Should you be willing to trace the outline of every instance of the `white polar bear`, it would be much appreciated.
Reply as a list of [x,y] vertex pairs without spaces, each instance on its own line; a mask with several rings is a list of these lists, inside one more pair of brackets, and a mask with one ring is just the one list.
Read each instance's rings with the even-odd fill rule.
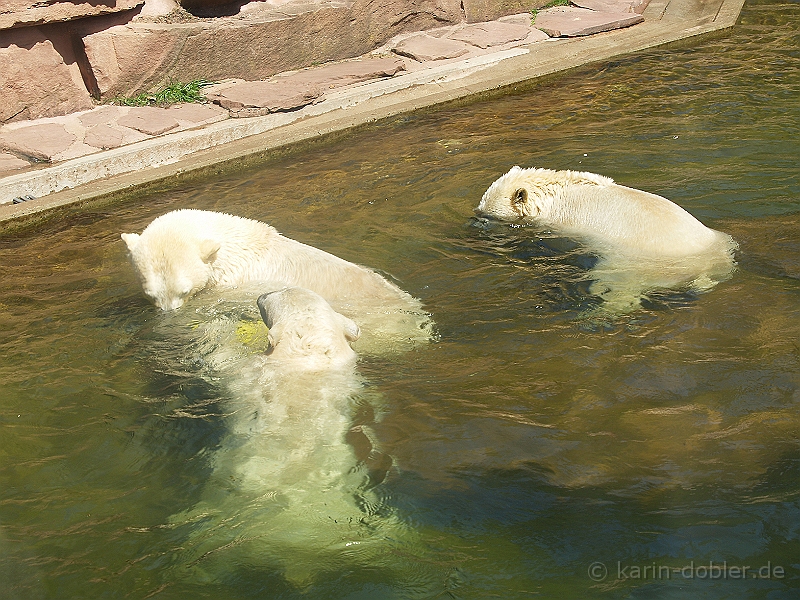
[[223,405],[228,433],[210,459],[213,471],[196,506],[172,517],[173,526],[186,526],[191,533],[184,547],[194,576],[218,579],[240,564],[279,567],[287,579],[301,586],[307,585],[321,569],[331,568],[339,561],[357,560],[369,564],[370,554],[388,532],[399,533],[397,520],[384,510],[379,518],[365,508],[381,504],[368,489],[368,472],[346,440],[353,423],[353,411],[364,384],[356,370],[357,356],[349,344],[359,336],[357,324],[333,310],[323,298],[313,292],[295,287],[263,294],[256,302],[269,329],[271,350],[266,354],[247,358],[221,377],[228,390]]
[[592,271],[596,281],[592,291],[621,306],[639,303],[630,299],[654,288],[687,286],[696,290],[709,289],[730,275],[734,268],[733,253],[737,246],[730,236],[707,227],[682,208],[663,197],[617,184],[610,178],[586,172],[514,167],[490,185],[475,210],[477,214],[516,224],[540,226],[584,241],[601,255],[601,260]]
[[234,288],[280,289],[287,286],[301,287],[318,293],[338,310],[357,320],[370,339],[389,339],[390,343],[426,341],[433,335],[433,323],[419,301],[371,269],[351,263],[331,254],[285,237],[266,223],[222,213],[190,209],[181,209],[164,214],[151,222],[141,234],[125,233],[121,234],[145,294],[163,311],[177,309],[200,290],[216,287],[227,290],[228,297],[235,297],[229,292]]
[[306,289],[295,287],[267,293],[260,296],[256,302],[263,320],[269,330],[268,338],[271,349],[270,362],[290,363],[304,370],[315,370],[355,365],[356,354],[348,343],[359,339],[360,329],[352,320],[334,311],[322,297]]

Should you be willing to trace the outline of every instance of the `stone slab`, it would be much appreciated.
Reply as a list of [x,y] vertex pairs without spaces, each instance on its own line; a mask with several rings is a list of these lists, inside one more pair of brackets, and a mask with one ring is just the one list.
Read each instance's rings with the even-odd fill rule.
[[575,7],[556,7],[539,11],[532,25],[553,37],[574,37],[585,36],[631,26],[645,20],[641,15],[633,13],[601,12]]
[[16,171],[30,166],[29,162],[21,159],[11,154],[0,152],[0,172]]
[[506,23],[510,23],[527,27],[531,27],[533,22],[532,14],[528,12],[524,13],[518,13],[504,16],[496,20],[499,22]]
[[411,58],[416,61],[423,62],[456,58],[470,53],[470,46],[462,41],[433,37],[422,33],[402,40],[391,50],[397,54]]
[[167,114],[165,110],[154,107],[134,107],[126,115],[117,119],[117,124],[136,130],[147,135],[155,136],[160,135],[178,127],[179,123],[176,119]]
[[291,82],[304,83],[324,89],[328,89],[375,79],[390,77],[405,69],[404,61],[396,57],[383,57],[337,63],[315,68],[306,69],[286,76]]
[[579,7],[601,12],[633,13],[642,14],[649,3],[649,0],[571,0],[571,4]]
[[47,0],[43,1],[31,0],[3,0],[0,4],[0,30],[52,23],[56,23],[134,9],[144,4],[144,0],[73,0]]
[[120,106],[107,105],[94,108],[94,109],[78,115],[78,119],[81,125],[88,128],[96,125],[114,122],[119,118],[128,113],[128,108]]
[[120,147],[123,143],[124,134],[120,131],[106,124],[98,124],[89,128],[86,132],[83,140],[85,144],[98,149],[110,149]]
[[207,93],[207,97],[217,104],[230,111],[232,116],[250,116],[295,110],[312,103],[322,95],[322,89],[301,81],[293,82],[288,78],[274,78],[270,80],[238,83],[217,91],[211,90]]
[[447,37],[451,39],[461,41],[483,49],[525,39],[531,31],[531,27],[507,22],[492,21],[467,25],[451,33]]
[[209,13],[213,13],[214,10],[231,5],[233,0],[179,0],[180,5],[190,11],[202,11],[204,14]]
[[177,120],[182,127],[191,127],[209,124],[228,118],[228,112],[224,109],[218,106],[193,103],[184,103],[174,105],[166,109],[169,116]]
[[76,139],[75,135],[68,132],[62,124],[52,123],[46,123],[21,127],[10,130],[0,131],[0,147],[30,157],[35,160],[50,161],[52,157],[67,149]]

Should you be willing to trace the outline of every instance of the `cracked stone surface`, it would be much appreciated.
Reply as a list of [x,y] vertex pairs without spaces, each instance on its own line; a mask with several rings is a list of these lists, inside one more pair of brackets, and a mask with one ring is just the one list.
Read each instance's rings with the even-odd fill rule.
[[124,136],[122,132],[106,124],[98,124],[88,129],[84,137],[84,143],[98,149],[109,149],[116,148],[122,145]]
[[534,26],[552,37],[571,37],[584,36],[630,26],[645,20],[641,15],[634,13],[602,12],[570,6],[571,7],[557,7],[543,10],[538,13],[534,22]]
[[0,153],[0,172],[7,172],[14,171],[26,168],[30,166],[30,163],[11,154],[5,153]]
[[633,13],[642,14],[649,3],[649,0],[571,0],[571,3],[579,7],[602,12]]
[[448,35],[448,38],[464,42],[483,49],[525,39],[531,31],[530,27],[512,23],[494,21],[494,22],[479,23],[468,25]]
[[412,36],[401,41],[393,48],[394,52],[400,55],[409,57],[420,62],[442,60],[456,58],[464,55],[470,52],[471,46],[461,41],[444,38],[437,38],[425,34]]
[[81,124],[86,127],[90,127],[101,124],[113,122],[128,112],[127,108],[119,106],[101,106],[81,114],[78,118]]
[[174,105],[166,109],[167,114],[178,121],[180,125],[187,126],[193,126],[209,124],[215,122],[226,119],[228,115],[227,111],[217,106],[188,103]]
[[25,155],[37,160],[50,161],[54,156],[67,149],[76,139],[75,135],[66,131],[64,125],[56,123],[46,123],[24,127],[0,133],[0,147]]
[[298,109],[312,103],[322,95],[322,88],[311,86],[301,81],[292,82],[289,77],[263,81],[237,83],[224,89],[207,93],[207,97],[224,108],[231,111],[232,117],[245,111],[246,116]]
[[148,135],[159,135],[176,128],[179,126],[178,121],[161,109],[153,107],[137,107],[131,109],[129,113],[121,118],[117,119],[117,124],[134,129]]
[[324,88],[332,88],[380,78],[390,77],[405,69],[403,61],[398,58],[393,57],[389,58],[376,58],[338,63],[317,68],[300,71],[285,77],[293,82],[302,83],[307,83]]

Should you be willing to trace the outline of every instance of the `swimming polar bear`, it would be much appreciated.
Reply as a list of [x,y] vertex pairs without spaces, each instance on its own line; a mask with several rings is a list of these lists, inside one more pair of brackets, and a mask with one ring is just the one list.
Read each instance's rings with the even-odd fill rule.
[[356,354],[349,344],[360,337],[360,329],[352,320],[334,311],[322,297],[306,289],[295,287],[267,293],[258,298],[257,303],[261,316],[269,331],[268,339],[271,350],[270,362],[297,363],[305,370],[351,366],[355,364]]
[[681,207],[658,195],[616,184],[611,178],[586,172],[514,167],[487,188],[475,211],[479,215],[521,225],[532,225],[551,229],[566,236],[583,240],[602,257],[591,273],[595,279],[592,290],[617,307],[638,305],[638,298],[650,289],[684,287],[699,291],[710,289],[721,280],[729,277],[734,268],[733,253],[738,246],[729,235],[707,227]]
[[278,569],[295,585],[305,586],[323,569],[336,569],[340,561],[360,561],[369,565],[372,554],[389,532],[396,536],[402,528],[384,508],[378,517],[371,508],[381,504],[369,490],[369,473],[348,441],[359,396],[365,384],[356,370],[357,355],[350,345],[360,335],[356,323],[334,311],[324,299],[310,290],[294,287],[262,294],[256,303],[269,330],[270,349],[266,354],[249,357],[221,378],[228,391],[222,403],[227,433],[211,457],[211,474],[195,507],[172,516],[171,525],[187,529],[185,564],[190,565],[192,580],[233,576],[237,565]]
[[191,209],[180,209],[159,216],[148,225],[141,234],[125,233],[121,235],[145,294],[159,309],[169,311],[179,308],[190,298],[202,290],[210,288],[224,289],[228,298],[236,297],[229,291],[239,287],[241,298],[249,286],[261,290],[297,286],[316,292],[333,305],[335,309],[355,319],[368,334],[364,350],[374,342],[381,346],[410,342],[427,341],[433,334],[433,323],[419,301],[371,269],[351,263],[331,254],[282,236],[271,226],[261,222],[224,213]]

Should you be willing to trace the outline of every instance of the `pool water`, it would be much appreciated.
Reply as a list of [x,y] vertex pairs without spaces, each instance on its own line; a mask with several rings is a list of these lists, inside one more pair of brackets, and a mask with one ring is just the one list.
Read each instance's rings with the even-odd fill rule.
[[[163,183],[153,192],[110,204],[63,212],[35,227],[0,233],[0,383],[0,584],[4,598],[647,598],[795,598],[800,584],[800,3],[748,1],[737,26],[728,33],[588,67],[543,84],[520,85],[509,95],[406,115],[260,163],[225,167],[201,181]],[[361,355],[354,380],[351,421],[370,433],[370,471],[353,495],[357,513],[346,534],[365,543],[335,551],[298,524],[296,538],[282,545],[259,528],[280,523],[327,522],[320,497],[293,517],[266,511],[258,493],[209,494],[215,456],[228,449],[226,404],[235,399],[224,374],[210,376],[196,347],[170,337],[176,316],[159,313],[144,297],[118,234],[140,231],[155,217],[177,207],[223,211],[268,222],[286,236],[379,270],[422,301],[437,325],[430,343]],[[472,213],[485,189],[513,165],[592,171],[676,201],[709,226],[732,235],[739,245],[736,273],[706,293],[657,289],[630,312],[586,318],[601,302],[588,292],[595,255],[579,243],[553,233],[479,222]],[[216,520],[180,518],[217,497]]]

